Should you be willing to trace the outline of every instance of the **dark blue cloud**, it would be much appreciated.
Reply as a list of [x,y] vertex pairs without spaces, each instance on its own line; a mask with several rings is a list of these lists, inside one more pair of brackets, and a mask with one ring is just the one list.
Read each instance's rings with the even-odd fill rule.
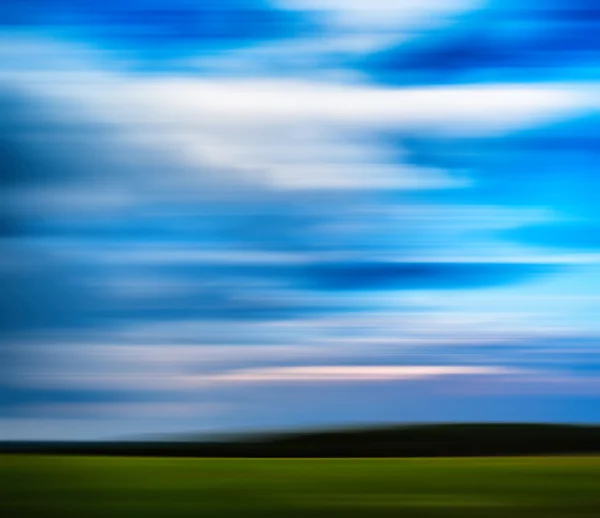
[[[251,321],[290,320],[312,316],[358,313],[368,310],[369,305],[350,298],[346,301],[318,300],[318,296],[367,292],[386,292],[422,289],[468,289],[515,284],[540,275],[551,273],[557,269],[543,265],[522,264],[448,263],[394,263],[359,261],[342,262],[312,262],[302,265],[279,264],[275,263],[223,265],[212,263],[143,266],[134,265],[118,278],[140,277],[149,283],[150,288],[139,295],[116,297],[107,304],[102,313],[108,320],[146,322],[191,320],[198,321]],[[175,290],[161,289],[160,284],[162,278],[174,283]],[[159,283],[153,291],[152,284],[156,279]]]
[[304,33],[315,26],[306,15],[277,9],[264,0],[240,0],[198,1],[178,0],[168,1],[108,0],[101,2],[93,2],[85,0],[7,0],[0,5],[0,24],[9,29],[25,28],[67,39],[75,39],[117,51],[120,55],[158,62],[188,55],[209,53],[268,40],[284,38]]
[[[187,278],[191,288],[182,294],[172,294],[167,290],[161,292],[159,288],[154,295],[123,298],[116,297],[105,307],[102,313],[109,322],[133,322],[137,324],[189,320],[197,322],[208,321],[221,321],[225,326],[229,322],[240,324],[244,322],[256,321],[290,320],[322,314],[331,315],[358,310],[349,305],[337,304],[324,305],[306,300],[284,289],[271,293],[262,293],[255,285],[260,284],[261,278],[248,276],[240,279],[237,286],[225,286],[212,288],[202,288],[202,281],[211,278],[216,282],[231,283],[235,275],[221,276],[206,268],[204,274]],[[149,275],[147,279],[151,284],[153,276]]]
[[486,263],[454,263],[450,262],[426,263],[342,262],[340,263],[319,263],[311,265],[305,270],[307,284],[319,289],[330,290],[390,290],[423,289],[460,289],[509,284],[517,282],[532,275],[549,272],[548,266],[526,264]]
[[[7,417],[36,416],[43,412],[43,407],[48,405],[67,404],[83,404],[87,405],[97,403],[116,403],[132,399],[132,394],[128,394],[121,390],[115,390],[110,388],[95,390],[83,389],[79,387],[71,389],[54,389],[46,387],[41,388],[8,386],[0,386],[0,415]],[[156,398],[156,394],[152,394],[150,397]],[[137,400],[144,399],[138,396]],[[143,395],[148,398],[147,394]]]
[[75,180],[83,174],[84,169],[75,167],[78,160],[71,147],[78,138],[85,137],[88,149],[93,146],[94,137],[100,130],[92,124],[74,123],[68,115],[61,116],[42,102],[32,100],[27,96],[10,89],[4,89],[0,94],[0,112],[2,116],[0,123],[0,183],[3,189],[26,187],[59,185],[71,180]]
[[460,189],[431,190],[424,193],[415,193],[409,199],[451,204],[538,208],[554,210],[557,217],[600,220],[600,213],[595,194],[600,181],[597,172],[600,165],[599,140],[600,117],[595,114],[587,114],[493,138],[453,138],[433,137],[423,134],[404,135],[388,139],[388,146],[402,148],[409,162],[422,166],[443,168],[451,175],[468,180],[469,184]]
[[4,241],[0,243],[4,261],[0,273],[0,330],[5,340],[14,335],[65,330],[69,331],[88,328],[96,322],[95,313],[102,304],[102,299],[86,282],[85,270],[79,265],[55,259],[34,246],[20,246]]
[[553,0],[543,3],[533,0],[525,0],[521,2],[492,1],[478,10],[464,14],[445,27],[434,31],[426,31],[411,40],[369,56],[364,63],[365,69],[378,81],[396,84],[515,81],[524,82],[562,78],[566,72],[579,78],[597,79],[599,74],[597,65],[600,58],[600,40],[596,37],[600,26],[600,10],[596,2],[588,1]]
[[[443,206],[492,206],[515,209],[536,209],[547,214],[549,221],[534,224],[525,222],[519,228],[517,220],[513,229],[487,232],[504,242],[566,249],[577,251],[598,249],[600,245],[600,209],[596,194],[600,186],[600,138],[600,117],[593,113],[578,116],[492,138],[453,138],[433,137],[423,134],[406,134],[384,137],[389,148],[402,150],[403,158],[412,164],[444,169],[449,175],[468,180],[468,184],[460,189],[430,190],[409,195],[408,200],[417,203],[437,203]],[[406,193],[399,193],[398,202],[407,200]]]

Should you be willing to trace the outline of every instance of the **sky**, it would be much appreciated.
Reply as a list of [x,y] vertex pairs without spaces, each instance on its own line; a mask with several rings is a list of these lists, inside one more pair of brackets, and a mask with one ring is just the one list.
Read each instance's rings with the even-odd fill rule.
[[79,0],[4,0],[0,7],[0,439],[104,439],[190,432],[202,433],[414,422],[497,421],[598,423],[600,419],[600,40],[600,6],[590,0]]

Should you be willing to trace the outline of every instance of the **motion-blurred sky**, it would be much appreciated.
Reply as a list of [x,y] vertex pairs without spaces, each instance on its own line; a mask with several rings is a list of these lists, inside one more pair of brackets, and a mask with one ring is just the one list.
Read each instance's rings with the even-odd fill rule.
[[0,168],[2,185],[0,211],[0,438],[101,438],[143,433],[297,427],[397,421],[600,421],[600,4],[590,0],[89,0],[3,0],[0,4]]

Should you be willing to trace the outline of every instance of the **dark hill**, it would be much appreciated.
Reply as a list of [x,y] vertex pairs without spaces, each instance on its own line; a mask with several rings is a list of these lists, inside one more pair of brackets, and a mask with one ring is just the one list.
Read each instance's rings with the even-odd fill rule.
[[410,457],[581,454],[600,453],[600,426],[555,425],[543,424],[441,424],[432,425],[392,426],[373,428],[269,434],[253,434],[225,440],[195,440],[191,438],[143,441],[79,442],[0,442],[0,450],[4,452],[33,453],[150,456],[227,457]]

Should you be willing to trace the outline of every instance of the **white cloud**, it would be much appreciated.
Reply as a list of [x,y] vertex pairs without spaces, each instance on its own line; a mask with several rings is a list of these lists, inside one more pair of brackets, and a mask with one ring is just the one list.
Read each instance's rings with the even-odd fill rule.
[[248,128],[261,129],[283,126],[292,131],[300,129],[308,136],[307,127],[294,125],[308,122],[332,129],[418,128],[429,129],[448,134],[489,134],[537,124],[579,109],[598,106],[598,96],[592,88],[565,84],[520,85],[516,84],[442,86],[407,88],[386,88],[360,84],[352,85],[292,80],[248,80],[196,79],[180,78],[135,80],[123,85],[117,95],[107,100],[105,93],[98,92],[100,105],[110,103],[121,109],[121,115],[159,126],[199,129],[208,124],[217,131],[221,128],[231,131],[235,137],[235,128],[252,138],[254,133],[246,134]]
[[[447,338],[431,337],[415,337],[392,340],[352,340],[328,342],[326,338],[305,345],[259,346],[235,346],[113,345],[87,345],[83,347],[52,346],[52,357],[42,354],[37,366],[31,366],[10,383],[20,386],[48,388],[93,389],[106,389],[137,392],[160,391],[188,393],[197,389],[226,387],[232,384],[274,382],[373,381],[426,379],[449,376],[512,374],[513,370],[492,366],[455,365],[451,366],[412,365],[335,365],[332,361],[341,361],[379,358],[386,363],[402,349],[444,345],[449,343]],[[307,361],[322,362],[322,365],[306,365]]]
[[139,392],[154,391],[173,391],[182,393],[205,388],[219,388],[241,383],[298,382],[350,382],[420,380],[450,376],[497,375],[511,375],[519,371],[497,367],[443,366],[398,366],[382,365],[380,366],[312,366],[263,368],[234,370],[217,373],[184,374],[180,373],[141,374],[125,373],[108,373],[92,375],[68,374],[57,376],[41,376],[31,381],[33,386],[48,388],[104,389],[108,387],[119,390]]
[[[10,65],[0,76],[3,80],[54,108],[55,112],[75,114],[82,119],[106,124],[118,132],[121,152],[129,146],[134,154],[146,149],[177,162],[183,171],[170,172],[188,187],[206,191],[220,184],[273,189],[360,189],[391,187],[399,189],[456,188],[466,184],[444,171],[413,165],[394,154],[373,136],[380,131],[420,131],[443,136],[489,136],[558,119],[599,105],[599,95],[589,86],[562,84],[521,85],[517,84],[471,85],[404,88],[386,88],[363,83],[342,83],[272,77],[231,79],[187,76],[142,76],[110,70],[93,54],[86,69],[85,60],[59,59],[64,56],[87,56],[66,44],[50,43],[45,49],[41,41],[28,45],[18,40],[12,59],[21,52],[32,64],[29,69]],[[47,55],[56,56],[56,68],[40,66],[38,62],[51,61]]]
[[371,381],[417,380],[449,376],[491,375],[513,374],[515,371],[508,369],[493,367],[455,366],[418,366],[414,365],[402,366],[382,365],[378,366],[315,366],[285,367],[239,370],[210,377],[212,381],[232,383],[298,382],[332,382],[339,381],[348,382]]
[[566,116],[598,104],[597,96],[588,89],[571,85],[548,85],[528,86],[511,84],[392,89],[357,84],[352,85],[284,80],[227,80],[180,78],[122,78],[109,80],[111,94],[107,96],[107,84],[98,83],[94,77],[89,84],[68,82],[55,92],[66,102],[92,112],[94,117],[120,124],[124,138],[133,144],[162,151],[198,172],[199,177],[215,171],[257,186],[282,189],[330,188],[355,189],[390,187],[401,189],[418,189],[436,187],[459,187],[466,184],[443,171],[403,163],[369,135],[382,130],[413,130],[448,136],[488,136],[538,124]]
[[290,9],[310,11],[320,13],[331,28],[339,30],[360,29],[374,31],[378,30],[393,29],[400,33],[415,26],[427,25],[431,20],[474,9],[482,3],[478,0],[276,0],[279,6]]

